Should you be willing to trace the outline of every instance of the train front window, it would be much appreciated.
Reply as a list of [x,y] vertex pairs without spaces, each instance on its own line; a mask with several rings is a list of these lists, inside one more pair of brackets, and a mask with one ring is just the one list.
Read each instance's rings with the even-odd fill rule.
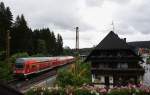
[[15,67],[19,69],[20,69],[24,68],[23,64],[16,63]]
[[15,68],[19,69],[23,69],[24,67],[24,63],[25,63],[23,59],[19,58],[16,60]]

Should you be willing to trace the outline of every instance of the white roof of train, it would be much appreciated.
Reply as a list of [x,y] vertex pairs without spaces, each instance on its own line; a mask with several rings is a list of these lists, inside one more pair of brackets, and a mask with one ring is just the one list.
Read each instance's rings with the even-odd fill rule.
[[66,59],[70,58],[68,59],[73,58],[75,57],[71,56],[58,56],[56,57],[33,57],[21,58],[17,58],[16,63],[21,63],[26,61],[31,60],[43,61],[47,61],[55,59],[55,60],[59,59],[62,60],[68,58]]

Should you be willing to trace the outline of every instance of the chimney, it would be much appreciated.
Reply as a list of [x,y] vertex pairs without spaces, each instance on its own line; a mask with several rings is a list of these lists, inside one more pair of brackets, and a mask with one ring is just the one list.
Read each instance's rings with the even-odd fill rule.
[[124,38],[123,39],[126,43],[126,38]]
[[79,27],[76,27],[76,50],[80,49],[79,48]]

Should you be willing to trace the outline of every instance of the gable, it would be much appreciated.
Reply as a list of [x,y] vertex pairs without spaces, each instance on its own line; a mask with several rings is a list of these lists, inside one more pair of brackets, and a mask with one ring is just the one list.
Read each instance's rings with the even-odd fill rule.
[[128,49],[129,47],[127,43],[126,44],[126,40],[125,42],[124,40],[119,38],[117,34],[116,34],[112,31],[110,32],[109,33],[98,45],[97,45],[95,49],[104,50],[118,49]]

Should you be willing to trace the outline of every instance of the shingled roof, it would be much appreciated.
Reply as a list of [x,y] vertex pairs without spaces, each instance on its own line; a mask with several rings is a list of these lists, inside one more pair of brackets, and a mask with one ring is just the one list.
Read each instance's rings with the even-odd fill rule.
[[150,41],[137,41],[133,42],[128,42],[128,44],[137,48],[150,48]]
[[125,42],[124,40],[119,38],[117,34],[116,34],[112,31],[110,31],[108,35],[95,47],[95,49],[106,50],[119,49],[129,49],[129,47],[127,43],[126,44],[126,40]]
[[103,50],[111,50],[109,51],[118,50],[130,50],[128,51],[132,52],[132,54],[136,57],[141,61],[143,62],[143,60],[134,52],[136,51],[133,51],[133,47],[132,47],[126,43],[127,42],[123,39],[119,38],[117,34],[116,34],[112,31],[110,31],[106,37],[95,47],[87,57],[85,60],[86,61],[88,61],[89,60],[91,56],[95,54],[94,52],[98,52],[100,49],[100,51]]

